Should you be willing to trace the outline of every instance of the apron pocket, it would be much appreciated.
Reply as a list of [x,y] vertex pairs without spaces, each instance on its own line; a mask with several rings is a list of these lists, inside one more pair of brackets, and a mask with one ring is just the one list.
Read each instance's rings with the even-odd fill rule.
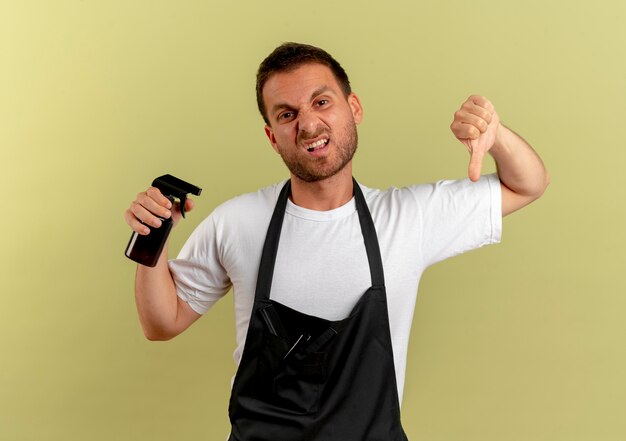
[[264,335],[264,344],[259,356],[257,390],[259,394],[263,395],[262,399],[267,401],[281,408],[300,414],[308,414],[316,412],[319,407],[319,398],[322,384],[325,379],[325,368],[326,354],[321,352],[294,351],[286,357],[293,345],[285,340],[266,331]]
[[275,396],[282,406],[296,412],[309,414],[317,412],[319,405],[319,400],[321,388],[325,378],[325,366],[326,354],[319,352],[303,352],[294,354],[285,360],[280,371],[275,375],[273,383]]

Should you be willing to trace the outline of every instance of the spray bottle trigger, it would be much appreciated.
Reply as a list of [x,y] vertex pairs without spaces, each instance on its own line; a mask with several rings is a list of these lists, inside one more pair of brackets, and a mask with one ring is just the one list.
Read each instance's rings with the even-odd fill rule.
[[182,194],[179,196],[180,204],[180,210],[183,218],[185,218],[185,205],[187,197],[187,195],[186,194]]

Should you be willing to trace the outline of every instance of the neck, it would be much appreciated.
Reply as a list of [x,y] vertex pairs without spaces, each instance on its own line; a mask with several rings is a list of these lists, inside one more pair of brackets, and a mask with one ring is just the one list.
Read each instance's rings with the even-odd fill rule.
[[301,207],[313,210],[322,211],[326,211],[341,207],[351,200],[353,195],[352,169],[350,163],[335,175],[323,180],[314,182],[306,182],[301,180],[295,176],[291,174],[291,199],[293,203]]

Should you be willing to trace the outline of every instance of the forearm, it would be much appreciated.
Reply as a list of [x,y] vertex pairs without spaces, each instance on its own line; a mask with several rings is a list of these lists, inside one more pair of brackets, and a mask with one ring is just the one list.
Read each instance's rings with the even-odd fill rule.
[[152,268],[142,265],[137,266],[135,285],[135,297],[139,317],[145,336],[151,340],[166,340],[176,335],[176,320],[178,313],[178,299],[174,282],[167,263],[167,246],[163,252],[156,266]]
[[[512,192],[514,197],[523,201],[522,206],[527,204],[540,197],[548,186],[550,178],[542,160],[526,141],[504,125],[500,124],[493,147],[489,151],[496,163],[498,175],[502,184],[508,191]],[[503,207],[504,215],[510,212]],[[515,205],[515,209],[521,208]]]

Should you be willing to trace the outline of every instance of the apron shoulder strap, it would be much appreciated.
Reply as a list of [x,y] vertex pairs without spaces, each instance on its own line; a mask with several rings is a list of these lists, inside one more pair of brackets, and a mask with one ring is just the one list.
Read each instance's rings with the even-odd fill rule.
[[384,273],[380,249],[374,224],[364,196],[357,181],[353,177],[353,183],[355,199],[360,224],[365,245],[371,274],[372,286],[376,287],[380,287],[384,286]]
[[262,253],[257,280],[255,298],[258,300],[262,299],[269,300],[278,246],[286,207],[290,192],[290,180],[287,180],[280,193],[269,225]]

